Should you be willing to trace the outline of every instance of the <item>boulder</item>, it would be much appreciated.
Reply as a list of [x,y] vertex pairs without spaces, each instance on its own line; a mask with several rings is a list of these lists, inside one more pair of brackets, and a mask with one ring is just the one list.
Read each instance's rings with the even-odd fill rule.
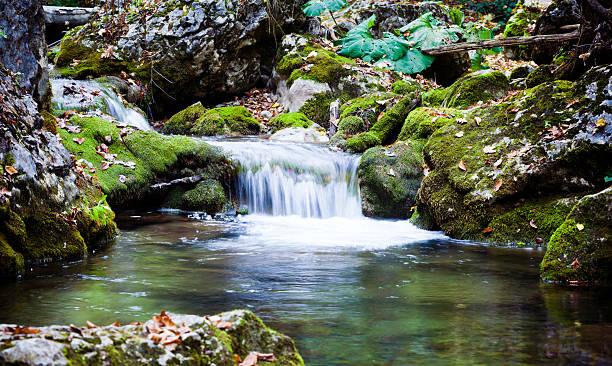
[[464,75],[445,90],[445,96],[442,104],[447,107],[460,108],[465,108],[481,101],[486,102],[504,97],[509,90],[510,85],[506,76],[500,71],[495,71],[490,70],[482,70]]
[[141,10],[147,25],[146,33],[142,31],[141,17],[127,17],[124,23],[111,13],[104,13],[105,6],[96,17],[96,21],[67,33],[63,39],[55,61],[61,74],[67,76],[81,78],[89,76],[118,75],[123,72],[148,84],[152,76],[155,83],[149,89],[155,100],[153,106],[161,113],[171,113],[198,100],[216,101],[252,88],[260,79],[264,57],[270,59],[274,56],[274,47],[267,46],[275,43],[273,30],[298,24],[303,18],[299,4],[292,1],[277,1],[273,7],[261,0],[233,1],[221,1],[205,0],[180,5],[173,1],[164,1],[154,7]]
[[45,40],[45,23],[43,9],[39,1],[31,0],[5,0],[0,3],[0,30],[3,34],[0,38],[0,62],[9,70],[19,75],[19,82],[38,104],[40,109],[48,108],[50,100],[50,89],[46,55],[47,47]]
[[562,223],[554,232],[550,239],[546,254],[540,266],[542,278],[546,280],[567,284],[612,285],[612,188],[609,187],[603,191],[581,198]]
[[204,108],[199,101],[172,116],[164,125],[162,129],[162,133],[203,136],[212,136],[232,134],[247,135],[253,135],[258,134],[262,131],[263,127],[244,106],[239,106],[221,107],[209,109]]
[[[554,0],[538,18],[535,25],[534,35],[559,34],[573,31],[560,28],[567,25],[581,24],[582,14],[577,0]],[[571,44],[571,41],[564,44],[555,43],[553,44],[541,44],[532,48],[531,57],[538,65],[552,63],[554,57],[559,50]]]
[[[236,359],[245,360],[249,357],[254,360],[253,364],[261,364],[295,366],[302,366],[304,363],[291,338],[268,327],[256,316],[248,310],[235,310],[211,316],[169,314],[163,313],[144,323],[137,322],[124,326],[78,327],[74,325],[66,326],[53,325],[38,328],[26,327],[31,332],[27,334],[11,334],[9,330],[18,327],[12,324],[1,324],[1,328],[6,330],[0,342],[0,364],[37,365],[104,365],[109,364],[138,365],[163,364],[236,365]],[[179,334],[178,339],[162,345],[160,341],[165,334],[160,334],[159,327],[168,332],[174,331]]]
[[399,218],[405,219],[411,216],[413,207],[416,201],[416,195],[423,177],[423,170],[422,165],[423,161],[422,154],[423,142],[409,141],[411,142],[398,142],[388,148],[379,146],[369,149],[362,155],[359,165],[358,172],[363,214],[370,217]]
[[274,133],[282,129],[290,127],[298,127],[307,128],[311,126],[314,122],[307,117],[301,113],[284,113],[272,118],[268,124],[269,132],[273,134]]
[[115,236],[116,227],[113,221],[114,215],[105,203],[104,198],[89,181],[71,169],[71,156],[51,130],[56,129],[55,118],[47,113],[45,119],[38,113],[36,104],[29,94],[24,95],[16,80],[9,76],[9,71],[0,66],[0,119],[0,220],[0,277],[13,277],[23,271],[25,263],[62,259],[77,259],[101,247]]
[[548,82],[520,92],[508,99],[486,106],[473,108],[456,115],[453,122],[440,127],[430,137],[424,149],[424,160],[429,173],[424,179],[418,194],[418,225],[432,229],[440,229],[453,238],[476,240],[499,244],[546,245],[554,232],[567,216],[577,197],[582,197],[585,192],[596,192],[606,187],[604,180],[612,154],[612,66],[603,66],[593,69],[577,82],[561,81]]
[[270,136],[270,140],[279,141],[289,142],[310,143],[325,143],[329,142],[329,138],[327,136],[326,131],[316,124],[312,124],[309,128],[297,127],[291,127],[283,129],[277,132]]

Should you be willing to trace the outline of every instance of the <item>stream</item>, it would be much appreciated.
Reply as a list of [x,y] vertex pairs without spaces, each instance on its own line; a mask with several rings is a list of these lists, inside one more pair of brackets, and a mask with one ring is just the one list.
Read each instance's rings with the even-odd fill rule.
[[293,337],[307,365],[589,364],[612,365],[612,294],[606,291],[565,289],[540,282],[537,269],[544,253],[540,250],[491,248],[474,243],[452,240],[437,232],[422,231],[406,221],[369,219],[361,215],[356,173],[358,156],[331,152],[317,145],[273,143],[257,139],[237,140],[210,140],[233,155],[241,164],[241,173],[236,183],[238,198],[251,212],[232,221],[214,221],[202,214],[168,210],[120,213],[117,219],[122,232],[112,247],[76,262],[47,265],[34,270],[15,282],[0,284],[0,323],[47,324],[73,324],[143,321],[162,310],[180,313],[211,314],[236,308],[251,309],[270,326]]

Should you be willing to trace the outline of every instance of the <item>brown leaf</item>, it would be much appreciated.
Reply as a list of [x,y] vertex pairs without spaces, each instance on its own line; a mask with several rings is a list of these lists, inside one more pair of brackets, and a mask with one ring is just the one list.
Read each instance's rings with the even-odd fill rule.
[[4,168],[5,172],[11,176],[19,172],[18,171],[18,170],[14,168],[14,167],[10,165],[6,165]]
[[482,121],[481,117],[474,117],[474,120],[479,127]]
[[81,137],[79,138],[73,138],[73,141],[79,145],[81,145],[85,140],[85,138]]
[[575,104],[579,102],[581,100],[578,98],[575,99],[569,102],[566,106],[566,108],[570,108],[571,107]]
[[69,326],[71,331],[80,335],[81,336],[83,336],[83,333],[81,329],[73,324],[69,324],[71,325]]
[[486,234],[487,233],[489,233],[493,231],[492,227],[489,227],[485,228],[482,232]]
[[519,110],[519,106],[517,106],[509,111],[512,113],[517,113]]
[[109,326],[115,327],[119,327],[120,325],[120,323],[116,321],[116,322],[111,323]]
[[533,228],[537,229],[538,228],[533,219],[531,219],[529,223],[529,225]]
[[111,45],[109,45],[102,54],[101,57],[103,59],[108,59],[112,57],[113,49],[114,47]]
[[572,269],[576,270],[577,269],[580,267],[580,263],[578,259],[579,258],[575,258],[573,262],[571,264]]
[[220,322],[217,326],[217,328],[222,329],[227,329],[232,327],[232,323],[230,322],[224,321],[226,322]]
[[87,319],[86,324],[87,328],[89,329],[98,328],[98,326],[88,320]]
[[501,177],[495,184],[494,187],[494,191],[497,192],[501,187],[503,183],[503,181]]
[[244,360],[238,365],[241,366],[257,366],[258,356],[259,355],[255,352],[250,352]]
[[102,161],[101,168],[103,171],[108,169],[111,165],[109,162],[105,161],[103,163]]
[[466,171],[467,169],[467,168],[464,162],[462,161],[464,160],[460,160],[460,162],[458,164],[459,169],[464,170],[462,171]]

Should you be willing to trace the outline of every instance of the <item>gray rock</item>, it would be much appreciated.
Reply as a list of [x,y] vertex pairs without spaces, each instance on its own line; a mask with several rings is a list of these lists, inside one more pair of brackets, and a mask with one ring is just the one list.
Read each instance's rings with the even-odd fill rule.
[[292,127],[283,129],[273,134],[270,138],[270,140],[279,141],[303,143],[303,142],[310,143],[326,143],[330,141],[325,132],[320,126],[314,124],[308,128],[296,127]]
[[50,91],[46,54],[45,29],[45,24],[43,10],[39,1],[31,0],[3,0],[0,4],[0,29],[7,37],[0,37],[0,63],[5,65],[10,70],[15,73],[21,73],[20,85],[26,89],[34,98],[40,107],[47,107],[49,103]]
[[312,80],[304,79],[298,79],[291,85],[291,88],[287,89],[285,81],[282,81],[278,88],[281,104],[291,113],[296,112],[311,98],[315,95],[324,92],[332,91],[329,85],[325,83],[320,83]]
[[21,363],[29,365],[44,366],[56,366],[67,365],[68,361],[63,353],[65,345],[52,341],[40,338],[32,338],[15,341],[13,347],[6,349],[0,353],[0,363]]

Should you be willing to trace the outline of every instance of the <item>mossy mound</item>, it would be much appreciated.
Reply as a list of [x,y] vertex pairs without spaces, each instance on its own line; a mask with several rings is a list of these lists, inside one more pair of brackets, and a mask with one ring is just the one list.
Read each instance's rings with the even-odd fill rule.
[[391,86],[390,91],[396,94],[404,95],[415,92],[422,92],[423,90],[421,85],[414,81],[400,80],[394,82]]
[[161,131],[166,134],[182,134],[184,135],[189,134],[195,123],[206,111],[206,107],[205,109],[199,101],[172,116],[164,125]]
[[379,116],[386,108],[399,100],[400,96],[394,93],[382,92],[376,92],[367,94],[366,94],[357,98],[353,98],[342,105],[341,108],[340,120],[341,120],[348,116],[356,116],[360,117],[367,122],[367,126],[373,126],[376,122]]
[[338,124],[338,133],[343,133],[349,135],[354,135],[362,132],[366,129],[366,125],[364,121],[361,117],[355,116],[348,116],[340,120]]
[[[508,20],[504,29],[503,36],[504,38],[508,37],[527,36],[531,35],[529,30],[536,26],[535,25],[536,21],[540,14],[540,11],[527,7],[518,7],[514,9],[513,14]],[[510,50],[513,58],[524,59],[528,58],[530,51],[530,47],[525,45],[522,45],[514,47],[507,47],[506,51]]]
[[446,88],[434,88],[424,92],[422,98],[424,106],[441,106],[444,102],[446,95]]
[[411,208],[415,205],[416,195],[423,177],[422,156],[423,141],[397,142],[390,147],[376,147],[366,150],[360,161],[358,171],[360,190],[362,201],[362,208],[364,215],[372,217],[397,218],[408,218],[411,214]]
[[464,108],[474,105],[480,101],[485,102],[492,100],[499,99],[505,96],[509,89],[509,82],[506,76],[501,71],[485,70],[481,70],[463,76],[446,89],[443,105],[447,107]]
[[608,285],[612,284],[612,188],[607,188],[601,192],[583,197],[574,207],[566,218],[551,236],[546,254],[540,266],[542,278],[546,280],[567,284]]
[[286,113],[280,114],[272,118],[268,123],[269,133],[274,133],[282,129],[292,127],[298,127],[307,128],[311,126],[314,122],[307,117],[302,113],[296,112],[294,113]]
[[215,315],[203,317],[195,315],[167,314],[156,315],[164,320],[164,329],[181,330],[181,337],[169,346],[146,337],[150,334],[159,335],[149,330],[155,328],[155,321],[150,320],[144,324],[138,322],[123,326],[78,327],[74,325],[41,327],[39,334],[9,335],[0,340],[0,363],[26,365],[48,364],[51,359],[54,364],[83,365],[140,365],[161,364],[176,365],[180,364],[195,365],[236,365],[253,352],[274,354],[274,361],[258,359],[257,364],[273,366],[303,366],[304,362],[298,352],[293,341],[288,337],[268,327],[256,316],[248,310],[236,310]]
[[224,190],[220,183],[215,180],[209,179],[199,183],[195,188],[184,193],[181,200],[181,207],[188,210],[193,210],[204,211],[208,213],[214,213],[222,211],[227,201]]
[[214,108],[207,111],[195,121],[190,131],[191,134],[201,136],[210,136],[231,134],[250,135],[254,135],[259,134],[262,130],[262,126],[244,106],[235,106],[233,107],[226,107]]
[[419,107],[410,112],[406,118],[397,140],[422,139],[428,138],[434,131],[450,123],[454,122],[456,117],[462,114],[461,110],[446,108],[441,108]]
[[308,100],[298,111],[306,116],[306,117],[324,128],[329,129],[330,105],[333,98],[333,93],[318,93]]
[[409,112],[419,105],[421,101],[420,93],[413,93],[403,97],[394,105],[371,127],[369,131],[348,139],[346,142],[347,148],[350,152],[357,153],[362,152],[370,148],[380,144],[384,145],[393,143],[399,134],[405,119]]
[[[610,140],[612,128],[606,121],[612,113],[609,94],[606,90],[612,71],[612,67],[604,66],[593,70],[578,82],[557,81],[546,83],[518,93],[508,100],[483,107],[473,108],[436,130],[429,139],[424,149],[425,164],[431,172],[423,181],[418,197],[418,211],[422,222],[429,223],[430,228],[440,228],[451,237],[502,243],[527,242],[532,245],[539,234],[544,244],[569,208],[561,201],[602,187],[612,156]],[[536,212],[547,212],[548,220]],[[538,230],[529,225],[532,218]]]
[[551,71],[549,66],[543,65],[534,70],[527,75],[525,83],[527,88],[531,88],[539,85],[543,83],[548,82],[553,80],[553,75]]
[[[95,181],[107,196],[112,207],[124,207],[131,202],[136,202],[146,196],[155,193],[151,188],[154,183],[196,175],[205,178],[229,182],[234,173],[234,168],[231,162],[220,150],[197,139],[184,136],[167,136],[154,132],[133,131],[120,138],[120,131],[114,122],[96,117],[77,117],[70,118],[69,123],[82,128],[80,133],[71,133],[64,129],[60,130],[64,145],[74,155],[78,163],[91,168],[95,173]],[[107,159],[95,149],[103,144],[107,146],[108,154],[115,154],[114,159]]]

